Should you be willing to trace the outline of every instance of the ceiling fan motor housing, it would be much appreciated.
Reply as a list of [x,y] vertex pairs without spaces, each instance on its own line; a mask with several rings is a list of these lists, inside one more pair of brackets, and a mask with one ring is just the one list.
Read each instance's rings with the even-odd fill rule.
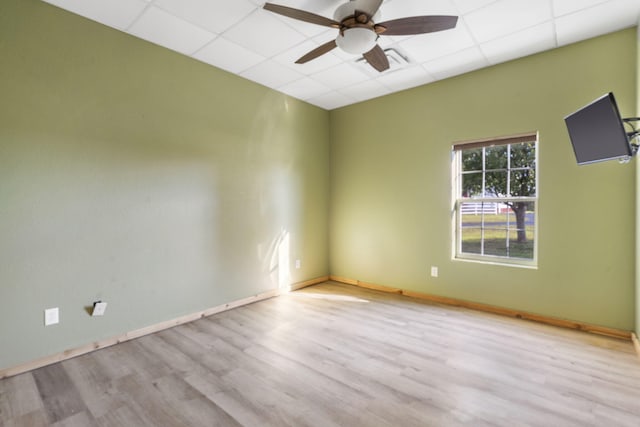
[[370,18],[363,14],[366,22],[359,21],[359,17],[355,16],[356,12],[360,10],[358,0],[353,0],[339,6],[334,13],[334,20],[340,22],[342,26],[336,41],[337,46],[347,53],[354,54],[362,54],[369,51],[375,47],[378,36],[373,28],[373,23],[381,17],[379,10]]
[[[353,0],[338,6],[334,14],[334,20],[340,22],[341,22],[347,18],[355,15],[356,10],[363,10],[359,8],[359,3],[357,0]],[[371,18],[372,21],[376,22],[380,20],[381,16],[380,10],[378,10]]]

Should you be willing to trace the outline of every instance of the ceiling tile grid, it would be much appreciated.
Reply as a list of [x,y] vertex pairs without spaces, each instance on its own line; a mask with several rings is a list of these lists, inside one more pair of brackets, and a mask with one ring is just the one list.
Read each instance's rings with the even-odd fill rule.
[[127,29],[133,35],[187,55],[194,53],[214,39],[217,35],[154,6],[147,8],[143,14]]
[[[294,64],[299,57],[336,38],[338,30],[293,19],[263,9],[264,1],[254,0],[42,0],[53,5],[271,88],[328,110],[374,98],[576,42],[636,25],[640,14],[640,0],[385,0],[381,5],[379,22],[412,16],[435,15],[454,15],[460,17],[455,28],[434,33],[408,36],[379,36],[378,45],[388,53],[391,67],[380,74],[358,55],[349,54],[338,48],[304,64]],[[335,9],[347,0],[271,0],[277,4],[306,11],[332,19]]]

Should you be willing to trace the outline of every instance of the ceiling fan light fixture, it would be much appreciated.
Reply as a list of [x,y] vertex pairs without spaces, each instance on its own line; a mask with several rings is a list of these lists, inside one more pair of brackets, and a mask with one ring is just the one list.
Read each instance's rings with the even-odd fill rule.
[[351,54],[363,54],[369,51],[375,47],[378,35],[372,30],[368,28],[354,27],[356,28],[345,29],[336,39],[336,44],[344,51]]

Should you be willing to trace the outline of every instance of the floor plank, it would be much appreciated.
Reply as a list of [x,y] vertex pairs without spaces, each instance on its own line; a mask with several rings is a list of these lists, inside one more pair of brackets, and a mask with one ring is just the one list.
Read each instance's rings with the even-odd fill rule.
[[221,426],[230,427],[253,426],[404,426],[640,426],[640,365],[629,342],[433,303],[332,282],[326,283],[259,302],[0,381],[0,426]]
[[35,413],[40,413],[44,414],[44,406],[39,393],[37,386],[31,373],[24,374],[8,378],[0,381],[0,421],[24,416],[35,417],[40,417]]
[[83,412],[87,409],[84,402],[78,390],[73,384],[64,368],[63,364],[56,364],[33,371],[33,376],[37,385],[43,404],[49,420],[54,423],[64,420],[79,413]]

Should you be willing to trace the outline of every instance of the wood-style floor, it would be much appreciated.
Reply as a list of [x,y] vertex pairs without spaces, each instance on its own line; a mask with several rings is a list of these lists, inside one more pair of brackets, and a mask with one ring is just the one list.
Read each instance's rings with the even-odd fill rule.
[[0,381],[0,426],[321,426],[390,426],[397,427],[426,426],[640,426],[640,365],[630,343],[505,317],[431,304],[400,296],[333,283],[326,283],[223,313]]

